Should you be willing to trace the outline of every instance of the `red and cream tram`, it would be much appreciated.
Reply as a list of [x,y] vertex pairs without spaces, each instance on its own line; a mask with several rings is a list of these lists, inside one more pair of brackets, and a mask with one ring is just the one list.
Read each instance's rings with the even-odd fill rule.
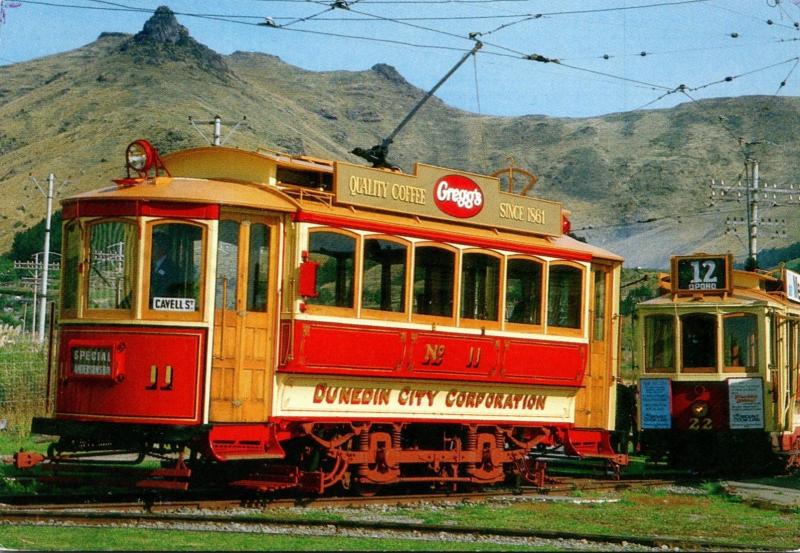
[[784,466],[800,466],[800,397],[798,387],[800,364],[800,274],[784,269],[754,272],[734,270],[731,255],[699,254],[672,258],[670,275],[662,278],[662,296],[642,303],[636,307],[637,353],[641,371],[639,381],[639,422],[642,449],[656,459],[666,455],[674,464],[701,470],[761,471],[781,459]]
[[[617,467],[627,459],[611,450],[618,358],[618,296],[621,257],[567,237],[565,213],[560,204],[502,192],[496,178],[418,164],[413,174],[271,152],[209,147],[176,152],[162,157],[144,140],[128,146],[128,179],[64,200],[63,274],[53,416],[33,420],[33,432],[59,437],[47,454],[49,463],[90,462],[104,453],[174,456],[140,485],[184,489],[193,481],[224,473],[231,483],[260,491],[293,486],[320,493],[336,484],[370,490],[382,484],[437,483],[489,484],[513,474],[539,481],[544,471],[531,455],[558,448],[568,454],[605,460]],[[19,454],[18,465],[34,464],[36,455]]]

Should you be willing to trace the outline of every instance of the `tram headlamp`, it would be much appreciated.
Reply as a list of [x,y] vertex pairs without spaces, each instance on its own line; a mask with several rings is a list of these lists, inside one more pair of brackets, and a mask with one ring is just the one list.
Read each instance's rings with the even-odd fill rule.
[[690,407],[691,414],[696,417],[704,417],[708,414],[709,410],[708,404],[704,401],[697,401],[692,403]]
[[140,174],[147,173],[154,165],[156,157],[155,150],[151,144],[145,140],[137,140],[128,146],[126,152],[126,164],[132,170]]

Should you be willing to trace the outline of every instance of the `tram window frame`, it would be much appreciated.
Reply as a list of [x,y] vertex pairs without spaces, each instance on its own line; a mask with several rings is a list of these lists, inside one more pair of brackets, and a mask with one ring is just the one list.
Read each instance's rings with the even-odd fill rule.
[[361,264],[361,237],[357,234],[343,229],[328,227],[316,227],[308,229],[307,246],[306,250],[309,254],[309,260],[320,262],[316,258],[317,254],[312,251],[312,235],[326,233],[345,237],[353,241],[351,268],[345,267],[344,272],[350,275],[350,305],[341,305],[322,303],[320,289],[324,284],[321,278],[323,274],[323,263],[318,267],[317,276],[317,288],[318,296],[306,298],[305,302],[308,313],[353,317],[356,312],[356,301],[360,287],[360,278],[358,268]]
[[[683,313],[679,317],[680,330],[679,334],[680,346],[680,351],[679,364],[681,373],[692,374],[698,374],[717,373],[720,362],[719,347],[718,341],[719,337],[719,325],[718,318],[715,313],[700,312]],[[709,326],[713,331],[712,339],[705,340],[701,343],[709,344],[713,346],[711,349],[714,363],[711,365],[704,364],[700,365],[687,366],[686,361],[687,351],[688,353],[687,342],[688,337],[687,330],[687,321],[691,319],[702,319],[706,319],[710,323]],[[702,352],[703,348],[700,343],[697,350]]]
[[[412,273],[411,268],[411,260],[412,246],[411,242],[392,236],[379,234],[362,236],[361,274],[359,296],[361,314],[362,318],[401,321],[407,321],[410,310],[409,292],[411,288],[410,281]],[[370,241],[381,241],[404,247],[404,267],[400,295],[401,310],[385,310],[381,308],[369,307],[365,306],[365,294],[377,292],[380,297],[384,286],[380,285],[375,289],[368,287],[367,271],[377,266],[367,268],[368,260],[367,247]],[[390,283],[389,287],[390,295],[393,295],[394,285]]]
[[[670,314],[652,314],[646,315],[643,319],[644,349],[643,361],[645,373],[676,373],[676,362],[677,324],[674,316]],[[666,328],[670,331],[668,336],[663,336],[658,340],[661,357],[666,357],[671,355],[670,363],[664,362],[657,366],[653,361],[655,357],[654,339],[651,324],[657,321],[669,323],[661,328]]]
[[[461,251],[458,285],[459,291],[458,313],[459,317],[459,326],[467,328],[489,328],[500,329],[502,317],[503,312],[501,296],[502,288],[501,283],[505,282],[505,265],[503,256],[493,251],[480,249],[469,249]],[[468,317],[464,315],[466,286],[465,272],[467,265],[464,259],[468,256],[481,256],[494,260],[496,264],[496,274],[494,286],[494,318],[486,318]],[[477,304],[484,303],[488,304],[488,300],[483,302],[477,299],[472,302],[474,308]],[[493,288],[487,284],[488,289]]]
[[[758,346],[759,340],[759,334],[758,315],[751,313],[740,312],[736,313],[727,313],[722,316],[722,343],[723,351],[722,358],[723,370],[727,373],[738,372],[755,373],[759,372],[758,366],[759,352]],[[733,361],[733,343],[729,344],[728,339],[729,335],[727,323],[731,321],[743,320],[749,319],[752,324],[752,332],[748,338],[750,342],[747,349],[748,353],[744,355],[751,358],[753,362],[749,365],[728,363],[729,359]],[[739,346],[739,353],[743,349]]]
[[[61,295],[60,310],[62,318],[77,318],[82,304],[82,285],[83,277],[82,270],[85,260],[85,253],[84,226],[79,219],[64,220],[62,234],[62,249],[63,253],[61,271]],[[71,304],[66,301],[70,292],[73,300]],[[70,249],[74,249],[75,256],[71,255]]]
[[[454,325],[458,306],[460,275],[460,259],[459,250],[452,246],[435,242],[421,242],[414,244],[411,267],[411,279],[409,291],[411,298],[411,313],[412,321],[419,322],[425,322]],[[446,315],[426,313],[422,313],[418,311],[417,277],[419,254],[420,249],[437,249],[452,255],[452,269],[450,281],[450,314]],[[422,282],[428,279],[418,280]]]
[[[586,301],[586,295],[587,285],[586,280],[587,268],[580,264],[574,262],[559,260],[548,262],[546,282],[546,308],[545,312],[546,320],[546,332],[549,334],[571,336],[583,336],[585,331]],[[553,273],[553,269],[565,268],[577,270],[579,275],[578,282],[580,283],[578,291],[579,302],[576,309],[577,315],[577,326],[566,326],[552,323],[553,312],[551,311],[553,307],[553,286],[554,282]],[[575,305],[567,300],[568,305]]]
[[[81,299],[79,303],[82,308],[81,312],[84,319],[133,319],[136,306],[138,285],[139,244],[138,240],[140,229],[138,221],[132,218],[114,217],[99,218],[84,222],[82,254],[84,270],[81,285]],[[113,308],[99,307],[92,307],[90,295],[93,284],[92,240],[94,230],[101,225],[117,223],[128,226],[130,230],[129,244],[125,249],[131,248],[127,253],[132,260],[132,264],[123,271],[129,279],[128,292],[121,301],[127,303],[127,306]],[[106,278],[97,273],[104,280]]]
[[[156,219],[146,221],[144,235],[145,251],[142,274],[142,296],[141,301],[143,318],[155,320],[200,321],[204,320],[207,291],[206,286],[206,274],[208,266],[208,225],[184,219]],[[153,262],[152,258],[153,234],[158,226],[171,225],[184,225],[200,229],[200,244],[199,248],[200,260],[194,285],[197,290],[196,304],[197,308],[192,311],[166,311],[151,309],[150,298],[151,285],[150,278],[150,269]]]
[[[506,258],[504,280],[504,316],[506,330],[529,332],[542,332],[544,327],[545,311],[546,269],[546,261],[535,257],[515,255]],[[534,306],[531,322],[510,320],[515,316],[515,309],[522,304],[523,298],[515,299],[509,297],[510,286],[509,281],[512,277],[510,266],[514,261],[528,262],[538,267],[538,285],[531,286],[531,291],[538,288],[538,305]]]

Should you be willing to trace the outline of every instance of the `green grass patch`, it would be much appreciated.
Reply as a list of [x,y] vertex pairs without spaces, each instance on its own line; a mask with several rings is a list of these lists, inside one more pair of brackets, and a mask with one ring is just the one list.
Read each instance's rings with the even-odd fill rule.
[[279,534],[261,534],[226,532],[158,530],[154,529],[51,527],[21,525],[3,527],[0,531],[0,547],[13,549],[51,551],[322,551],[446,551],[459,550],[492,551],[523,550],[532,551],[549,549],[470,541],[449,542],[444,541],[379,538],[352,538],[337,536],[306,536]]

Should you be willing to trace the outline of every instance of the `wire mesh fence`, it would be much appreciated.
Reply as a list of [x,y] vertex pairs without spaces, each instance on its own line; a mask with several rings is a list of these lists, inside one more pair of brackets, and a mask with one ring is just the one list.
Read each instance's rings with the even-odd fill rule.
[[0,430],[24,434],[29,431],[31,419],[35,416],[45,415],[47,411],[47,369],[48,351],[47,344],[42,345],[32,342],[29,334],[10,331],[6,328],[0,327]]

